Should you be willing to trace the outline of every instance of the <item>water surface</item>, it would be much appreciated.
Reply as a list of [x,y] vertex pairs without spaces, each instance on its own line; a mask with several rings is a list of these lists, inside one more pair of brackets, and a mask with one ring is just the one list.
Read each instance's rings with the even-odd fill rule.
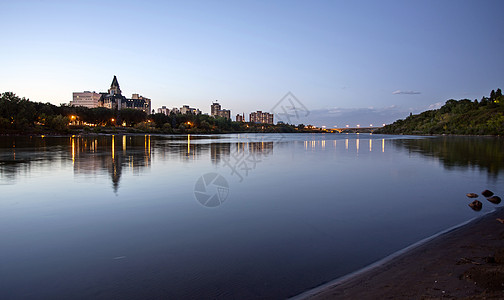
[[483,211],[474,213],[467,205],[470,201],[464,194],[489,189],[503,197],[504,141],[496,138],[420,137],[389,136],[360,134],[242,134],[205,136],[149,136],[43,137],[0,137],[0,279],[0,299],[70,298],[75,299],[215,298],[226,299],[276,299],[290,297],[359,269],[413,243],[492,209],[496,206],[483,199]]

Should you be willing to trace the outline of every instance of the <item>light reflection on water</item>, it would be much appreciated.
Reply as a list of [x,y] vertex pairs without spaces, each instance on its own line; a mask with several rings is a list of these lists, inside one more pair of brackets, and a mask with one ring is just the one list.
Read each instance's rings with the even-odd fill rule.
[[[0,137],[0,234],[3,240],[0,249],[0,298],[104,298],[206,298],[275,299],[289,297],[365,266],[412,243],[477,215],[468,206],[467,192],[479,192],[487,188],[503,196],[503,140],[494,138],[411,138],[394,136],[338,134],[244,134],[240,135],[135,136]],[[212,207],[205,207],[196,198],[197,180],[206,174],[218,174],[227,182],[226,201]],[[484,200],[484,212],[495,206]],[[224,192],[219,187],[211,193]]]

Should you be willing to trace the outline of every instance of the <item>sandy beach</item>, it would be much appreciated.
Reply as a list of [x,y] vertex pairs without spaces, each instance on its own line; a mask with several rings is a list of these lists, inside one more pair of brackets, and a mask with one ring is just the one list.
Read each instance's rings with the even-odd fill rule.
[[410,250],[379,266],[349,278],[306,293],[299,298],[310,299],[426,299],[504,299],[504,225],[496,219],[500,218],[504,219],[504,208],[498,208],[493,212],[488,214],[454,230],[439,236]]

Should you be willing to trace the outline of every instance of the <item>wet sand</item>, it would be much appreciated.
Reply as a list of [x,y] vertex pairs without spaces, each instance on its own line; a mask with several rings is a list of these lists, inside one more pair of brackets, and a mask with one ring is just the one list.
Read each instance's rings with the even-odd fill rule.
[[444,299],[504,299],[504,225],[496,219],[504,217],[504,208],[499,208],[494,212],[490,213],[450,232],[443,234],[396,257],[390,261],[350,278],[304,294],[299,298],[308,299]]

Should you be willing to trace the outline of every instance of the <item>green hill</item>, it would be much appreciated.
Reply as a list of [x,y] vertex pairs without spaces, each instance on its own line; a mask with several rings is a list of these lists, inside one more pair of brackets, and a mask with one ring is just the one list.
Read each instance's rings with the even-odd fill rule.
[[479,102],[476,100],[472,101],[467,99],[459,100],[448,100],[441,108],[433,110],[426,111],[416,115],[411,115],[405,119],[396,121],[374,132],[376,133],[393,134],[417,134],[421,135],[438,134],[471,135],[504,135],[504,98],[500,89],[496,91],[492,90],[490,97],[483,97]]

